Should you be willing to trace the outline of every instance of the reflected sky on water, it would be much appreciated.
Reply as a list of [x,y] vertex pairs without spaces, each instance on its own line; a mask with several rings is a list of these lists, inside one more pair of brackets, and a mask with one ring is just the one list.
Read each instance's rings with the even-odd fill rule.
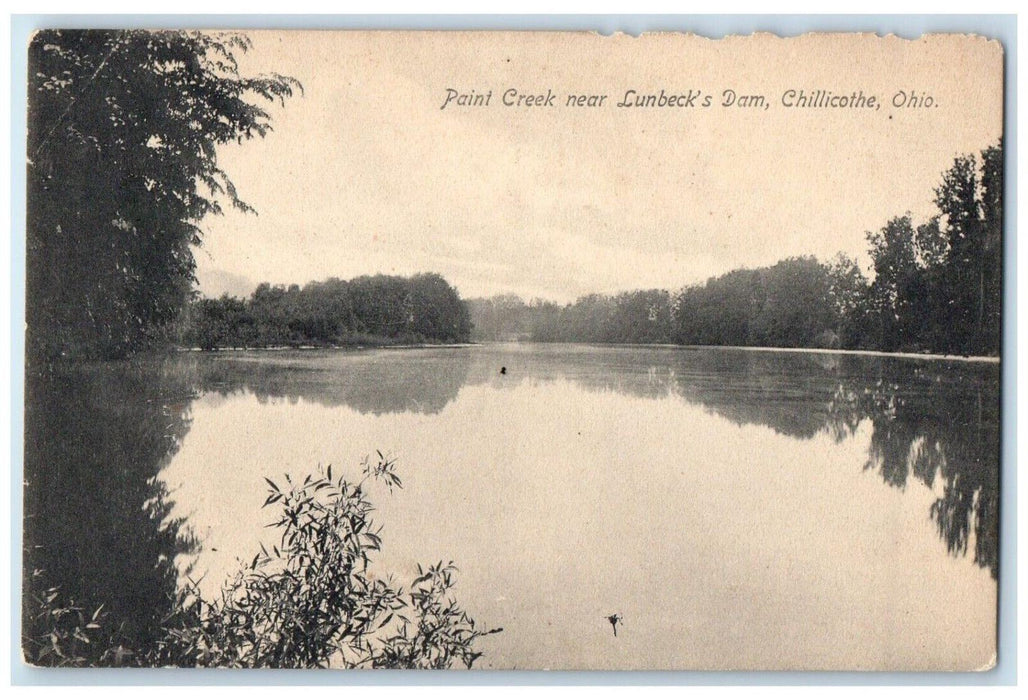
[[[26,537],[40,544],[34,564],[84,597],[109,595],[104,581],[126,581],[118,606],[144,634],[163,595],[186,570],[211,591],[268,537],[263,476],[306,474],[318,463],[357,470],[361,458],[380,450],[397,459],[405,489],[373,494],[385,540],[378,567],[406,579],[416,563],[454,559],[461,571],[457,596],[483,624],[506,629],[483,643],[482,668],[972,668],[987,663],[994,647],[998,524],[998,365],[829,354],[707,349],[511,345],[444,349],[186,354],[171,360],[91,366],[55,382],[31,381],[26,460]],[[625,618],[616,638],[605,618],[614,612]]]

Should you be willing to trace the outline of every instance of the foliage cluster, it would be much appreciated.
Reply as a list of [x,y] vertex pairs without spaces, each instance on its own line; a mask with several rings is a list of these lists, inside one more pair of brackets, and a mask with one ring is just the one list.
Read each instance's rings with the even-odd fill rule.
[[295,483],[287,474],[283,487],[267,478],[269,493],[264,506],[278,506],[279,516],[271,525],[281,534],[277,544],[265,547],[222,588],[220,596],[207,600],[193,581],[182,587],[161,625],[162,635],[142,648],[134,648],[102,606],[91,612],[62,599],[60,590],[53,588],[26,596],[26,629],[38,631],[23,637],[23,652],[30,663],[55,666],[117,665],[240,668],[370,668],[445,669],[460,664],[470,669],[482,653],[475,650],[476,641],[501,629],[482,630],[452,597],[455,569],[452,563],[418,567],[418,576],[405,588],[373,572],[371,556],[381,548],[381,529],[375,525],[367,492],[371,481],[383,482],[390,490],[402,487],[393,462],[379,454],[376,462],[365,460],[360,481],[333,475],[331,465]]
[[283,101],[301,87],[295,80],[277,75],[246,77],[239,75],[237,55],[250,49],[249,39],[240,34],[173,31],[43,30],[34,35],[28,50],[27,229],[27,342],[30,358],[81,357],[122,357],[156,342],[166,326],[178,316],[192,286],[195,265],[191,248],[203,239],[199,223],[207,215],[221,213],[223,202],[250,211],[217,161],[218,146],[264,136],[271,130],[269,113],[260,105]]
[[302,287],[262,284],[246,300],[225,296],[219,299],[199,299],[189,306],[181,325],[179,341],[186,346],[203,348],[365,344],[373,343],[466,342],[470,334],[470,319],[467,308],[454,289],[439,274],[427,273],[406,278],[386,275],[364,276],[347,281],[336,279],[310,283]]
[[[706,345],[811,346],[838,346],[838,334],[845,324],[842,307],[854,294],[852,274],[860,274],[854,262],[841,256],[827,266],[810,257],[790,258],[768,268],[734,271],[709,280],[705,284],[685,288],[674,294],[660,289],[627,292],[612,296],[592,294],[565,306],[537,300],[528,305],[516,297],[469,300],[476,340],[504,340],[522,337],[541,342],[638,343],[672,343]],[[838,302],[827,303],[832,294],[838,296]]]
[[888,350],[918,348],[965,354],[999,354],[1001,336],[1002,268],[1002,222],[1003,152],[1001,143],[983,150],[979,157],[968,155],[957,157],[934,192],[938,215],[916,227],[909,214],[892,218],[881,230],[867,234],[875,276],[866,292],[862,311],[867,319],[864,345]]

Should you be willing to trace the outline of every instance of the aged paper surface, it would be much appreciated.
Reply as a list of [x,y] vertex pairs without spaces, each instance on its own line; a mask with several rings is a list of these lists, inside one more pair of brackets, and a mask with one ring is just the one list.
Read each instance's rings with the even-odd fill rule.
[[[931,35],[915,40],[859,34],[709,38],[679,33],[605,37],[588,33],[253,31],[229,47],[241,76],[273,76],[243,97],[268,112],[249,123],[213,83],[169,81],[205,43],[168,44],[179,54],[151,59],[138,35],[37,35],[30,71],[27,447],[23,652],[37,665],[334,666],[578,669],[970,671],[995,665],[998,575],[999,359],[1004,50],[981,36]],[[309,532],[291,540],[287,512],[280,491],[329,464],[358,483],[366,456],[378,535],[342,539],[334,551]],[[346,502],[339,529],[364,521],[363,491]],[[181,222],[199,226],[194,243],[167,244]],[[175,165],[203,136],[217,133],[215,148]],[[399,592],[369,594],[392,574]],[[452,597],[476,622],[444,610]],[[221,216],[195,202],[222,200]],[[86,249],[105,225],[111,240]]]

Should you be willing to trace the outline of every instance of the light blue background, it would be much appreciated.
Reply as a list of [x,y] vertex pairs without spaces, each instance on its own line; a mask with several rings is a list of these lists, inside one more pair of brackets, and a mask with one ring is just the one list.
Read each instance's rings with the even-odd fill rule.
[[[1016,683],[1016,385],[1016,73],[1017,62],[1016,15],[811,15],[645,15],[556,15],[552,16],[454,15],[323,16],[315,15],[14,15],[11,22],[11,164],[11,341],[12,436],[11,455],[12,600],[11,661],[13,685],[255,685],[478,685],[482,684],[511,685],[852,685],[1011,685]],[[1001,41],[1006,51],[1005,150],[1004,320],[1002,376],[1002,447],[999,600],[999,659],[996,668],[986,673],[704,672],[675,672],[325,671],[248,671],[193,669],[37,669],[24,665],[20,657],[20,628],[24,361],[25,219],[26,47],[32,30],[50,28],[357,29],[470,29],[589,30],[607,34],[621,31],[635,35],[648,31],[689,31],[712,38],[763,31],[792,36],[810,31],[861,31],[915,38],[925,32],[978,33]]]

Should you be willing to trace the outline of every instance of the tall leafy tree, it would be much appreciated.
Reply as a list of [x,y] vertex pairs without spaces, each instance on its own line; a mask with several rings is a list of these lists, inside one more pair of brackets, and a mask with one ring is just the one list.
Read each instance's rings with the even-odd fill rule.
[[936,203],[942,216],[942,230],[947,240],[949,253],[946,268],[946,280],[948,320],[951,331],[951,349],[962,352],[995,352],[999,350],[1000,329],[1003,179],[1002,146],[1001,142],[981,152],[981,162],[973,155],[959,156],[944,174],[942,182],[936,190]]
[[919,289],[920,278],[915,243],[915,231],[909,214],[891,219],[881,230],[866,233],[875,276],[869,290],[871,309],[874,318],[876,347],[886,350],[898,350],[911,340],[912,330],[921,311],[916,302],[923,296]]
[[829,282],[827,297],[835,322],[835,332],[839,345],[845,347],[856,347],[864,338],[867,332],[868,312],[867,303],[869,283],[856,260],[843,253],[839,253],[827,264],[827,275]]
[[1002,280],[1003,190],[1004,183],[1003,146],[1002,140],[981,152],[981,201],[983,236],[983,260],[981,290],[981,332],[984,349],[994,353],[999,351],[1001,340]]
[[201,219],[222,211],[222,203],[250,211],[217,161],[217,146],[263,136],[272,128],[263,104],[283,100],[300,87],[296,80],[278,75],[241,77],[236,57],[251,47],[246,36],[231,33],[45,30],[34,35],[29,47],[29,100],[27,158],[27,298],[29,361],[63,356],[120,357],[150,344],[179,312],[190,291],[195,267],[191,247],[202,242]]

